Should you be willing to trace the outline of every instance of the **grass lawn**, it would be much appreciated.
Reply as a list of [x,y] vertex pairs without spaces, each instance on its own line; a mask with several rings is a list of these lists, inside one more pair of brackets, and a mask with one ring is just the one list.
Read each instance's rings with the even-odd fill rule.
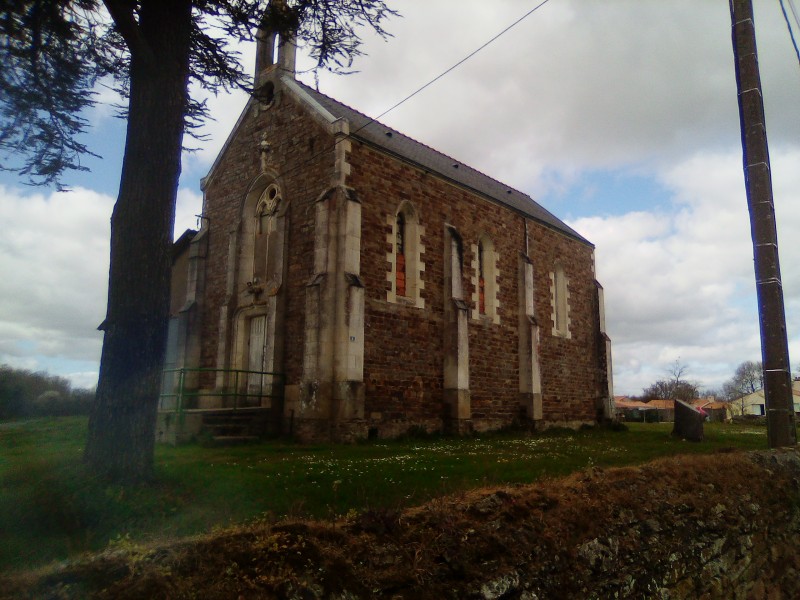
[[670,438],[671,424],[629,424],[629,431],[616,432],[605,429],[575,431],[555,430],[539,434],[499,433],[470,438],[440,438],[374,442],[352,445],[301,445],[273,440],[237,447],[159,446],[156,452],[156,481],[148,486],[125,488],[108,484],[87,473],[80,462],[87,420],[78,417],[0,423],[0,570],[26,568],[116,543],[146,542],[203,532],[254,519],[276,520],[285,517],[335,518],[353,511],[380,508],[397,509],[460,490],[503,483],[528,483],[544,477],[557,477],[590,466],[621,466],[645,462],[657,457],[690,453],[711,453],[724,449],[762,449],[767,447],[765,426],[706,424],[706,441],[695,444]]

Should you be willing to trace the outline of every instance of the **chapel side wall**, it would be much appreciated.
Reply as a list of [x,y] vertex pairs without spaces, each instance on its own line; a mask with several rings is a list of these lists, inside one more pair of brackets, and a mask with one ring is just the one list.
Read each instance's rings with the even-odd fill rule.
[[[595,422],[597,417],[595,401],[602,394],[601,365],[596,350],[599,332],[596,313],[595,298],[596,293],[593,249],[541,225],[533,224],[529,229],[530,254],[533,262],[536,302],[536,314],[540,329],[540,343],[539,352],[542,376],[544,420],[554,423],[574,424]],[[569,337],[560,337],[552,334],[553,320],[551,273],[558,262],[562,265],[568,280],[568,301]]]
[[[443,415],[444,263],[445,223],[454,226],[463,239],[462,281],[465,299],[469,305],[469,380],[472,426],[477,430],[496,429],[521,417],[519,389],[519,259],[525,248],[525,217],[356,142],[350,157],[352,172],[347,183],[357,190],[362,202],[362,274],[366,287],[364,368],[366,383],[365,417],[373,419],[372,427],[393,419],[399,429],[406,422],[432,429],[440,426]],[[594,283],[592,248],[528,219],[528,234],[535,281],[535,309],[540,328],[540,358],[542,365],[544,420],[552,422],[592,422],[598,387],[593,297]],[[387,239],[392,230],[386,218],[394,214],[402,201],[412,202],[423,230],[421,242],[425,248],[422,298],[424,309],[402,302],[387,302],[389,264],[385,257],[392,249]],[[475,248],[481,235],[489,235],[498,256],[498,324],[488,317],[473,318]],[[550,273],[556,260],[560,258],[570,280],[571,339],[551,339]],[[394,433],[387,423],[387,435]]]
[[[249,110],[205,190],[204,214],[210,227],[205,304],[203,312],[201,366],[210,368],[228,366],[232,332],[229,325],[226,337],[226,365],[217,365],[220,334],[220,308],[228,302],[227,291],[230,233],[238,230],[242,206],[249,187],[261,170],[260,143],[264,135],[271,145],[269,167],[278,173],[284,200],[289,202],[289,233],[287,271],[284,277],[287,292],[284,343],[284,368],[287,384],[298,384],[302,373],[304,337],[304,313],[306,286],[313,274],[314,240],[314,205],[320,194],[330,186],[333,169],[333,151],[324,151],[333,146],[333,138],[306,111],[291,100],[288,93],[277,91],[275,104],[267,109]],[[213,383],[206,382],[203,387],[213,387]]]
[[[473,428],[478,431],[499,428],[518,420],[521,415],[519,399],[519,278],[518,274],[520,254],[524,249],[524,220],[520,215],[479,198],[471,200],[468,194],[458,201],[458,219],[463,222],[468,298],[470,309],[469,330],[470,374],[470,388]],[[475,266],[478,262],[477,245],[481,236],[488,236],[492,241],[497,256],[498,312],[499,322],[487,315],[474,316],[478,313]],[[494,300],[487,295],[486,304]]]
[[[365,284],[365,345],[364,349],[365,415],[370,425],[379,428],[381,436],[399,435],[410,426],[420,426],[430,430],[440,430],[443,414],[442,363],[443,349],[442,244],[441,219],[430,191],[433,178],[419,170],[405,167],[390,157],[354,142],[350,155],[351,173],[347,184],[356,189],[362,203],[361,274]],[[393,250],[387,240],[393,230],[386,217],[395,213],[403,200],[413,203],[422,228],[421,243],[425,248],[422,258],[425,265],[421,294],[425,308],[418,308],[409,301],[387,302],[387,293],[392,287],[387,275],[391,267],[386,255]],[[429,217],[437,213],[436,221]]]

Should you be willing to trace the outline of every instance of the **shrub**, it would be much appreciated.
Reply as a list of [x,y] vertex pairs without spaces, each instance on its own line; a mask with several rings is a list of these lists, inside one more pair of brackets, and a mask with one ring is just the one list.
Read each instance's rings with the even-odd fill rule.
[[0,420],[6,420],[25,417],[87,415],[94,398],[94,391],[86,389],[72,389],[69,381],[65,378],[45,373],[13,368],[7,365],[0,365]]

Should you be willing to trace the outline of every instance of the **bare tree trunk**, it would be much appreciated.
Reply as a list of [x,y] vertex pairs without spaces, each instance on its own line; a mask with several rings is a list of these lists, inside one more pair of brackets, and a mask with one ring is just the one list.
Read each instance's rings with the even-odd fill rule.
[[171,249],[188,83],[191,16],[191,0],[152,0],[142,2],[136,37],[126,37],[131,53],[129,116],[120,188],[111,223],[111,254],[107,314],[103,326],[105,332],[96,400],[90,419],[84,460],[95,471],[118,481],[144,480],[152,476],[156,417],[161,371],[166,344],[171,260]]

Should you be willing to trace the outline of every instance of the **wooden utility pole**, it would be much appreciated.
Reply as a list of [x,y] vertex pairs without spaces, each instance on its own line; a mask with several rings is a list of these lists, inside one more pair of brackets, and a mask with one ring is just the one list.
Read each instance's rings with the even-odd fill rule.
[[743,155],[744,173],[754,252],[754,261],[761,339],[765,397],[768,431],[768,441],[771,448],[797,445],[782,286],[781,280],[769,158],[751,0],[729,0],[732,23],[732,38],[735,64]]

